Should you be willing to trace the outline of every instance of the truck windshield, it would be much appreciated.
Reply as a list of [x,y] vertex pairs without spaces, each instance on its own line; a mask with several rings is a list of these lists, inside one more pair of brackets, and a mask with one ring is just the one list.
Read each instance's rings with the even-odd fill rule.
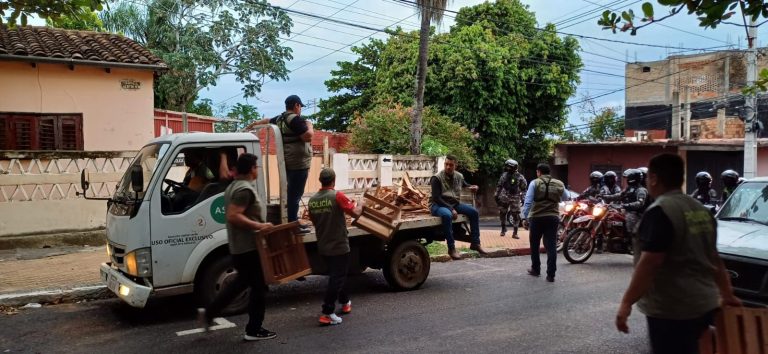
[[727,201],[718,214],[717,218],[721,220],[728,220],[754,222],[764,224],[768,224],[768,183],[760,182],[748,182],[741,185]]
[[[142,168],[144,176],[143,180],[144,184],[143,190],[146,191],[149,183],[157,165],[157,163],[165,154],[169,147],[169,143],[158,143],[145,146],[139,151],[119,183],[115,192],[115,199],[118,200],[131,196],[131,167],[139,164]],[[144,193],[142,193],[138,196],[139,200],[143,198]]]

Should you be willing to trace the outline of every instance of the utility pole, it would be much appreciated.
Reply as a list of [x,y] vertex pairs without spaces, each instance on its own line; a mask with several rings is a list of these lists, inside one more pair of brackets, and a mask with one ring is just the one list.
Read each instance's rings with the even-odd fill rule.
[[690,88],[687,84],[684,88],[685,101],[684,106],[684,113],[683,111],[684,117],[683,121],[684,135],[684,141],[688,141],[691,140],[690,128],[691,124],[691,103],[690,101],[691,97],[690,92]]
[[[758,131],[755,129],[757,117],[757,100],[756,93],[752,92],[745,98],[745,126],[744,149],[744,178],[753,178],[757,176],[757,137]],[[748,40],[749,48],[747,52],[747,86],[753,86],[756,80],[757,74],[757,65],[756,61],[757,53],[756,43],[757,31],[756,25],[754,20],[752,20],[748,29]]]

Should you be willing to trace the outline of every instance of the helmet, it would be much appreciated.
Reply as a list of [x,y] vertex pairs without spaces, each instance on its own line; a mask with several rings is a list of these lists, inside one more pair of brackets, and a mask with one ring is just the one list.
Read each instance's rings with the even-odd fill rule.
[[633,168],[629,168],[631,169],[628,169],[623,172],[623,176],[626,180],[628,184],[633,185],[639,184],[641,182],[643,174],[641,170]]
[[729,187],[734,187],[738,185],[738,182],[740,177],[738,173],[738,172],[735,171],[730,169],[722,172],[721,176],[721,180],[724,186]]
[[738,180],[738,185],[742,184],[745,180],[743,177],[739,177]]
[[695,179],[697,186],[702,187],[707,187],[707,188],[711,185],[712,179],[711,175],[707,172],[703,171],[696,173]]
[[648,168],[646,167],[638,167],[640,168],[636,168],[641,172],[641,183],[644,187],[645,186],[648,176]]
[[607,171],[604,175],[604,182],[607,184],[615,184],[617,180],[617,176],[615,172],[611,171]]
[[516,160],[512,159],[509,159],[505,161],[504,166],[506,168],[510,168],[512,171],[516,171],[518,167],[518,163]]
[[589,175],[591,184],[595,185],[599,184],[603,177],[603,174],[600,172],[598,171],[594,171]]

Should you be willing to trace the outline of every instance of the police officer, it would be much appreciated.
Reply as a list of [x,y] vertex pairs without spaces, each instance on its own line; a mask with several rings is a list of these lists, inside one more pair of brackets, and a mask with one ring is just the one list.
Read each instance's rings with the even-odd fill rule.
[[711,188],[712,178],[708,172],[702,171],[697,173],[695,179],[697,187],[691,195],[695,199],[705,205],[712,205],[719,200],[717,200],[717,194],[715,190]]
[[604,175],[603,180],[604,184],[600,192],[600,196],[605,199],[604,196],[611,196],[614,198],[607,198],[610,199],[616,199],[620,198],[621,190],[617,183],[617,176],[615,172],[611,171],[607,171]]
[[723,189],[720,200],[719,204],[723,205],[728,198],[733,192],[738,185],[740,177],[738,172],[730,169],[722,172],[721,177],[721,181],[723,185]]
[[623,196],[621,202],[623,207],[626,211],[626,228],[632,237],[637,233],[637,227],[644,211],[650,203],[648,191],[641,183],[643,174],[640,169],[628,169],[622,173],[627,182],[627,186],[625,190],[622,194]]
[[590,186],[581,193],[577,198],[577,200],[596,198],[600,195],[601,191],[601,183],[603,179],[603,174],[599,171],[594,171],[589,175],[590,182]]
[[513,228],[513,238],[518,239],[518,228],[520,223],[521,201],[522,194],[526,191],[527,186],[527,182],[523,175],[518,172],[518,162],[512,159],[507,159],[504,164],[504,171],[498,182],[494,197],[496,202],[499,207],[499,215],[501,223],[501,231],[500,236],[505,236],[506,232],[507,213],[511,213],[515,222],[511,225]]
[[641,183],[642,186],[647,189],[647,184],[648,168],[646,167],[639,167],[638,170],[640,170],[642,174]]

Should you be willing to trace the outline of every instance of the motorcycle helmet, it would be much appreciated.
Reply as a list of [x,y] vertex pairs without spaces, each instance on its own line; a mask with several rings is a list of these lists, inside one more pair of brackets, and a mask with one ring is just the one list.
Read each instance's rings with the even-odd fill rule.
[[611,186],[615,185],[617,180],[617,176],[615,172],[611,171],[607,171],[604,175],[604,181],[607,185]]
[[738,185],[742,184],[745,180],[743,177],[739,177],[738,180]]
[[740,176],[739,175],[736,171],[730,169],[722,172],[721,176],[721,180],[724,186],[727,187],[732,188],[737,186],[738,185]]
[[601,172],[597,171],[593,171],[589,176],[591,184],[594,185],[598,185],[602,179],[603,178],[603,174]]
[[516,160],[512,159],[509,159],[505,161],[504,165],[505,169],[509,169],[511,171],[517,171],[518,167],[518,163]]
[[712,179],[711,175],[707,172],[703,171],[696,173],[695,180],[698,189],[709,189],[711,185]]
[[628,185],[637,185],[641,182],[642,178],[642,174],[641,170],[633,168],[629,168],[631,169],[628,169],[623,172],[623,176],[626,180]]
[[641,183],[644,187],[645,186],[647,181],[648,175],[648,168],[646,167],[638,167],[640,168],[636,168],[641,172]]

